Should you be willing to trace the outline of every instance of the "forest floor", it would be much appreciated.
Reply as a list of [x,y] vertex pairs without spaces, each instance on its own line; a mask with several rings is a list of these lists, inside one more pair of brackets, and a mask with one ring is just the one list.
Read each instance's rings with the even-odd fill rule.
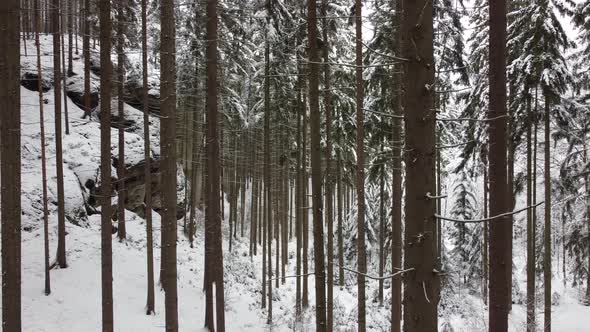
[[[23,104],[22,113],[23,224],[22,249],[22,303],[24,331],[101,331],[101,291],[100,214],[93,215],[82,221],[75,219],[83,207],[85,192],[80,188],[84,181],[94,177],[99,164],[99,123],[80,120],[82,111],[68,98],[71,134],[64,137],[64,177],[66,189],[66,213],[77,225],[67,221],[67,237],[66,241],[68,268],[51,270],[52,293],[48,297],[43,294],[44,281],[39,128],[38,93],[21,88]],[[235,241],[232,252],[228,251],[228,231],[226,221],[223,228],[226,312],[226,331],[313,331],[315,324],[313,306],[305,311],[302,323],[296,324],[294,318],[295,278],[291,278],[273,292],[273,327],[266,324],[266,310],[261,309],[262,248],[258,246],[259,254],[251,259],[248,255],[248,227],[244,237]],[[115,330],[127,332],[164,331],[164,294],[156,284],[156,315],[145,316],[146,290],[146,260],[145,221],[128,210],[127,215],[127,240],[121,243],[113,235],[113,273]],[[178,260],[178,302],[180,331],[203,331],[205,297],[202,291],[204,259],[202,216],[198,215],[197,235],[194,248],[190,248],[179,223]],[[441,331],[474,332],[486,330],[487,311],[478,293],[456,286],[454,295],[446,291],[447,305],[439,310]],[[559,304],[553,307],[553,330],[560,332],[588,331],[590,324],[590,308],[580,304],[584,288],[564,288],[557,273],[553,288],[560,296]],[[50,211],[50,252],[52,260],[56,251],[57,236],[55,160],[53,114],[53,89],[45,94],[45,113]],[[356,293],[355,276],[347,272],[345,288],[334,287],[335,331],[354,331],[356,324]],[[377,282],[367,281],[367,319],[368,331],[389,331],[389,283],[385,283],[385,303],[382,307],[376,301]],[[126,147],[129,160],[142,159],[143,149],[142,132],[126,133]],[[525,331],[525,318],[523,305],[514,305],[510,320],[511,331]],[[159,215],[154,212],[155,276],[158,282],[160,259],[159,241],[160,230]],[[42,42],[44,72],[52,76],[51,38],[43,37]],[[295,241],[289,241],[289,263],[286,275],[295,275]],[[35,69],[34,45],[31,41],[28,45],[29,57],[23,58],[23,68]],[[309,276],[309,303],[314,304],[314,277]],[[126,112],[137,119],[137,126],[141,128],[141,118],[132,107],[126,107]],[[157,119],[152,119],[154,146],[157,151]],[[520,258],[516,258],[515,274],[520,275],[524,265]],[[112,129],[112,152],[117,150],[116,130]],[[74,59],[74,70],[81,74],[82,60]],[[313,271],[312,237],[310,236],[310,260],[309,272]],[[519,289],[526,289],[521,277],[515,277]],[[537,322],[542,322],[542,305],[539,301]],[[515,257],[522,257],[522,252],[515,252]]]

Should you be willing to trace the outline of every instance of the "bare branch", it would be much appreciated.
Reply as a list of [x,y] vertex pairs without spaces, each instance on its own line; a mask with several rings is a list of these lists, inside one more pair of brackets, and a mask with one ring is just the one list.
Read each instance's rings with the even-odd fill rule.
[[524,211],[531,209],[533,209],[545,203],[544,201],[541,202],[534,205],[523,208],[515,211],[503,213],[498,215],[487,218],[470,220],[463,220],[445,217],[441,216],[437,214],[434,215],[436,219],[460,223],[479,223],[483,222],[490,221],[508,216],[517,214]]
[[448,196],[449,195],[444,195],[434,196],[429,192],[426,193],[426,198],[430,200],[431,199],[435,199],[435,200],[447,198]]
[[[411,268],[399,271],[390,275],[381,277],[374,276],[351,269],[346,267],[341,267],[346,271],[365,276],[367,278],[375,280],[384,280],[396,277],[403,274],[407,272],[414,271],[415,269],[416,268]],[[335,263],[333,265],[340,267],[341,266]]]

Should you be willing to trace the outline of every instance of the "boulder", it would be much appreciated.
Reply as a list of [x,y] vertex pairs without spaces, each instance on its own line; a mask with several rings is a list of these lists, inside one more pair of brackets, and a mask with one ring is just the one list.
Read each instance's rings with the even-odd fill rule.
[[[84,79],[83,75],[74,75],[66,79],[66,94],[77,106],[83,110],[85,109],[85,100]],[[95,109],[99,103],[99,89],[96,83],[91,79],[90,90],[90,105],[91,109]]]
[[[27,89],[31,91],[39,91],[39,77],[37,73],[29,72],[25,72],[21,78],[21,85]],[[43,77],[41,81],[41,88],[42,92],[46,92],[50,90],[52,86],[52,81],[45,77]]]

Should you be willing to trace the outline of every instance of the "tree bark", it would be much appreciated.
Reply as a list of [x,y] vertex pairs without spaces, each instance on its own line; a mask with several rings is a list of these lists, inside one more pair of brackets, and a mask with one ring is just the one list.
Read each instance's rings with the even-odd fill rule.
[[[302,283],[301,277],[302,265],[302,234],[303,208],[303,169],[302,136],[302,119],[304,110],[304,106],[301,99],[302,95],[301,88],[302,90],[301,78],[298,78],[297,85],[297,99],[296,103],[297,117],[297,145],[296,156],[297,160],[296,183],[296,200],[295,204],[296,218],[295,224],[296,232],[296,287],[295,318],[298,323],[301,319],[302,305]],[[301,68],[299,68],[299,72],[301,75]]]
[[550,113],[551,97],[549,91],[544,91],[545,102],[544,123],[545,127],[544,132],[545,143],[544,148],[544,165],[545,197],[544,210],[545,214],[544,227],[544,257],[543,261],[544,291],[544,332],[550,332],[552,327],[551,318],[552,277],[551,246],[551,167],[550,159],[551,157],[550,143],[551,145],[550,128]]
[[21,227],[21,148],[20,117],[21,113],[20,72],[20,0],[6,0],[0,2],[0,44],[4,46],[0,56],[0,118],[0,152],[2,158],[0,165],[1,191],[0,198],[2,230],[1,234],[2,278],[2,326],[4,331],[21,332]]
[[[125,214],[125,202],[126,198],[125,177],[125,132],[122,124],[118,129],[118,159],[117,170],[118,184],[117,188],[118,198],[117,210],[118,220],[118,236],[120,242],[126,239]],[[117,7],[117,24],[116,28],[117,38],[117,44],[116,48],[117,52],[117,94],[118,116],[121,122],[124,118],[124,106],[123,97],[125,74],[124,34],[124,17],[123,12],[125,8],[123,1],[119,1]]]
[[52,7],[54,8],[51,13],[51,26],[53,38],[54,93],[55,125],[56,166],[57,176],[57,194],[58,216],[58,233],[57,256],[57,263],[60,268],[67,268],[66,255],[65,228],[64,185],[63,180],[64,176],[63,171],[63,155],[62,132],[61,95],[61,60],[60,56],[61,52],[60,42],[59,15],[59,0],[52,0]]
[[[68,104],[67,102],[68,98],[66,92],[66,87],[67,83],[66,81],[66,77],[62,69],[61,77],[62,81],[63,101],[64,110],[65,132],[66,136],[70,134],[69,127]],[[65,44],[64,31],[65,19],[62,11],[62,15],[60,21],[61,52],[61,59],[62,67],[65,71],[66,66],[65,59]],[[62,0],[65,2],[61,5],[66,11],[66,7],[65,0]]]
[[102,328],[103,332],[114,331],[113,316],[113,290],[112,281],[113,277],[112,264],[112,232],[111,217],[112,213],[111,200],[111,135],[111,97],[112,81],[111,76],[112,72],[111,53],[111,35],[112,27],[110,14],[111,12],[110,0],[100,0],[99,4],[100,34],[101,41],[100,60],[102,74],[100,78],[101,110],[100,125],[101,131],[101,194],[102,198],[101,211],[101,263],[102,299]]
[[[535,255],[535,239],[533,231],[534,224],[533,217],[534,210],[530,208],[527,212],[527,260],[526,264],[527,274],[527,288],[526,292],[527,306],[527,332],[535,331],[535,266],[536,262]],[[537,179],[533,176],[533,167],[535,167],[532,157],[533,142],[532,141],[532,126],[535,121],[531,107],[531,99],[528,88],[526,93],[527,121],[527,158],[527,206],[533,206],[532,198],[534,193],[533,184]],[[535,136],[536,138],[536,129]]]
[[[385,245],[385,196],[384,198],[385,190],[385,167],[383,164],[381,167],[379,183],[379,240],[379,277],[382,278],[384,273],[385,263],[385,251],[384,253]],[[380,279],[378,283],[378,300],[380,305],[383,306],[384,280]],[[380,152],[383,153],[383,143],[381,143]]]
[[415,270],[408,274],[404,291],[404,331],[436,331],[438,327],[437,318],[437,311],[439,299],[439,276],[437,272],[436,245],[436,220],[434,216],[436,209],[436,200],[426,198],[428,193],[436,192],[435,164],[436,152],[435,123],[437,115],[433,112],[435,96],[435,74],[433,50],[433,3],[427,0],[416,3],[405,3],[403,10],[402,33],[413,42],[403,43],[403,54],[406,59],[407,72],[412,74],[405,77],[404,93],[406,150],[405,154],[406,176],[408,185],[406,189],[406,215],[404,262],[404,269],[414,268]]
[[326,64],[324,67],[324,103],[326,122],[326,169],[325,196],[327,232],[327,283],[326,316],[326,331],[332,331],[333,327],[333,300],[334,268],[333,264],[334,250],[333,238],[334,240],[333,223],[334,216],[333,207],[333,195],[334,181],[332,171],[332,105],[331,79],[331,75],[329,63],[330,47],[328,31],[328,0],[322,0],[322,5],[321,12],[324,19],[322,20],[323,40],[323,60]]
[[355,71],[356,79],[356,151],[357,158],[356,171],[357,211],[357,268],[359,273],[357,273],[358,318],[358,331],[362,332],[366,331],[366,303],[365,286],[366,260],[365,235],[365,171],[364,120],[363,102],[364,98],[364,93],[362,71],[363,73],[362,30],[362,0],[355,0],[355,19],[356,41],[356,67]]
[[73,4],[75,0],[67,0],[67,22],[68,44],[68,61],[67,72],[68,78],[74,74],[73,69],[73,24],[74,20],[73,9]]
[[[206,236],[210,238],[211,247],[206,253],[214,268],[214,276],[215,296],[215,309],[216,331],[225,332],[224,275],[222,245],[222,218],[219,207],[220,198],[220,178],[219,174],[220,164],[219,141],[217,125],[218,121],[218,81],[217,77],[218,67],[218,27],[217,0],[208,0],[207,5],[207,33],[206,40],[207,76],[207,96],[206,100],[207,114],[207,155],[209,187],[209,197],[207,208],[209,210],[206,231]],[[214,332],[213,326],[208,326]]]
[[44,277],[44,291],[45,295],[51,294],[50,277],[49,250],[48,219],[49,215],[48,206],[46,157],[45,125],[44,124],[44,107],[42,85],[42,68],[39,33],[41,26],[39,0],[34,0],[34,9],[35,43],[36,48],[38,79],[39,107],[40,122],[41,150],[42,176],[43,207],[44,259],[44,266],[45,270]]
[[83,119],[88,116],[90,119],[92,110],[90,104],[90,37],[90,0],[84,0],[83,33],[83,45],[84,71],[84,112]]
[[[488,291],[489,269],[489,258],[488,251],[489,245],[488,226],[488,222],[483,222],[483,229],[482,260],[483,264],[482,272],[483,276],[482,295],[485,304],[488,304]],[[488,210],[488,178],[487,159],[486,155],[483,172],[483,191],[484,195],[483,200],[483,217],[487,219],[489,215]]]
[[338,273],[339,285],[341,289],[344,287],[344,260],[343,237],[343,184],[341,171],[342,169],[342,163],[341,158],[340,151],[337,151],[337,186],[337,203],[338,211],[337,215],[338,221],[337,220],[338,252],[338,259],[339,269]]
[[309,85],[309,96],[311,139],[312,196],[313,206],[314,267],[315,287],[316,313],[316,331],[327,331],[326,320],[326,304],[325,281],[326,283],[324,256],[323,223],[322,182],[320,130],[319,81],[320,70],[319,65],[320,60],[318,46],[317,15],[316,0],[308,0],[308,33],[310,66]]
[[176,248],[177,244],[176,191],[176,89],[175,34],[174,0],[162,0],[161,7],[161,52],[160,56],[161,62],[160,74],[161,80],[161,108],[162,116],[160,121],[161,159],[162,193],[162,254],[163,270],[161,274],[163,287],[165,292],[165,311],[166,331],[178,331],[177,268],[176,264],[177,256]]
[[[506,105],[506,0],[490,1],[490,19],[489,58],[490,64],[489,75],[490,85],[488,118],[495,120],[489,122],[489,137],[490,145],[489,154],[490,206],[489,215],[498,215],[509,211],[507,172],[507,154],[505,141],[507,136],[506,119],[503,117],[507,114]],[[490,275],[489,296],[489,331],[507,331],[510,295],[511,263],[512,259],[510,251],[511,236],[510,217],[503,217],[490,224],[490,271],[494,272]]]
[[147,50],[147,0],[141,0],[141,14],[142,26],[141,30],[142,46],[142,88],[143,90],[142,97],[144,129],[144,154],[145,166],[144,170],[145,182],[145,195],[144,200],[145,204],[146,226],[147,258],[147,290],[146,315],[155,314],[154,277],[153,237],[152,220],[152,207],[151,172],[151,154],[150,141],[149,118],[148,95],[148,73]]

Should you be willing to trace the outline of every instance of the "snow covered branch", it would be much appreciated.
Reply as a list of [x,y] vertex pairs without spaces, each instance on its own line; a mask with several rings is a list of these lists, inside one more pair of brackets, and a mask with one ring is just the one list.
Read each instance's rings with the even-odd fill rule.
[[437,214],[434,215],[436,219],[460,223],[479,223],[489,221],[491,221],[508,216],[517,214],[524,211],[531,209],[533,209],[545,203],[544,202],[544,201],[541,202],[534,205],[523,208],[515,211],[503,213],[498,215],[487,218],[470,220],[463,220],[446,217],[441,216]]
[[[365,276],[367,278],[375,280],[384,280],[399,276],[407,272],[414,271],[415,269],[416,268],[411,268],[402,270],[387,276],[380,277],[376,276],[372,276],[366,273],[365,273],[345,267],[342,267],[346,271]],[[341,266],[335,263],[333,265],[340,267],[341,267]]]

